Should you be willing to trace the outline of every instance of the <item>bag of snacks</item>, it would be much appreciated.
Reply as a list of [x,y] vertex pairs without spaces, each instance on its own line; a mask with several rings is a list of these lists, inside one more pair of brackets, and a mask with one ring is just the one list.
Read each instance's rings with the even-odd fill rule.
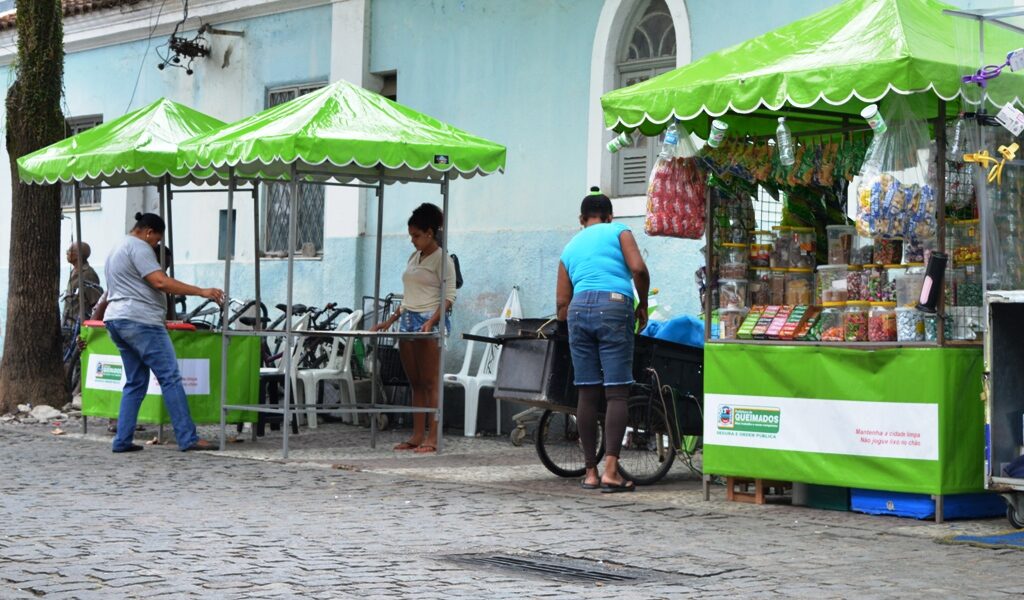
[[883,132],[875,134],[860,173],[856,224],[859,235],[879,239],[929,240],[935,238],[937,233],[937,205],[929,168],[934,151],[929,139],[926,123],[914,115],[908,99],[897,95],[891,95],[886,100],[883,117],[887,127]]
[[705,232],[706,178],[695,157],[696,151],[686,130],[673,125],[667,130],[662,150],[652,170],[647,195],[647,214],[644,231],[649,235],[697,239],[703,238]]

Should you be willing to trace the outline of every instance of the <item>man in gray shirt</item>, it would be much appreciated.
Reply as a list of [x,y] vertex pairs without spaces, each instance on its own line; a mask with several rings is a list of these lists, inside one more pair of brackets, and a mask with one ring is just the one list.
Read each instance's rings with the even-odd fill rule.
[[137,213],[135,226],[124,240],[108,257],[105,267],[108,301],[104,321],[109,334],[120,352],[127,381],[123,389],[117,429],[112,448],[115,453],[141,450],[142,446],[132,443],[139,410],[148,388],[151,369],[159,383],[180,450],[209,450],[217,448],[212,442],[199,439],[191,417],[173,346],[165,326],[166,294],[201,296],[222,303],[224,298],[223,290],[213,288],[199,288],[170,278],[163,272],[153,250],[163,239],[165,224],[162,218],[152,213]]

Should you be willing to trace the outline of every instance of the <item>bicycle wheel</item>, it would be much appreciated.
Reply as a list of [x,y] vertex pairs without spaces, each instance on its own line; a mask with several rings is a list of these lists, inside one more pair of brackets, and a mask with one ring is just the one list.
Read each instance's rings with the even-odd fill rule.
[[651,485],[665,476],[671,468],[675,458],[674,445],[668,420],[659,401],[649,396],[633,396],[627,403],[627,426],[619,459],[619,470],[623,477],[639,485]]
[[72,396],[80,391],[81,379],[81,352],[76,348],[69,358],[65,366],[65,371],[67,378],[69,392]]
[[[579,437],[575,415],[545,410],[538,423],[535,444],[537,453],[543,465],[555,475],[566,478],[581,477],[586,471],[584,456]],[[597,440],[597,460],[599,463],[604,454],[603,437],[603,424],[599,421]]]

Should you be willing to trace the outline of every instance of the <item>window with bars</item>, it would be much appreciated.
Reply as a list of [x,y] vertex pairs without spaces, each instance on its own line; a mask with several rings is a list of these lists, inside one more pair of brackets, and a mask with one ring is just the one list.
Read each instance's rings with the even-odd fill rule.
[[[669,71],[676,67],[676,38],[673,21],[665,0],[649,0],[638,4],[631,28],[627,28],[619,55],[618,72],[618,87],[633,85]],[[613,178],[614,196],[642,195],[646,193],[649,175],[660,147],[660,139],[656,137],[650,138],[637,134],[632,145],[624,148],[613,156]]]
[[[70,118],[66,120],[66,137],[77,135],[102,123],[102,116],[98,115]],[[81,194],[80,207],[100,206],[101,195],[99,189],[83,189]],[[74,198],[74,186],[61,184],[61,209],[73,209],[75,205]]]
[[[312,244],[317,254],[322,253],[324,238],[324,186],[317,184],[303,184],[298,185],[298,194],[297,236],[291,252],[301,252],[306,244]],[[266,231],[265,236],[265,249],[267,253],[288,254],[288,226],[291,203],[291,186],[285,183],[265,184]],[[266,104],[267,108],[281,104],[324,87],[324,83],[315,83],[275,88],[267,90]]]

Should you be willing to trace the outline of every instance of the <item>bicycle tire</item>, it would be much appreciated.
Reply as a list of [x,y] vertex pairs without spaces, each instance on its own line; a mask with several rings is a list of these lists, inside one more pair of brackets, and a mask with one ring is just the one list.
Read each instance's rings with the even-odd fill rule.
[[[535,438],[535,445],[538,456],[545,467],[556,476],[567,478],[582,477],[586,471],[583,451],[579,439],[575,415],[550,410],[546,410],[538,422]],[[599,421],[597,441],[597,461],[600,462],[604,455],[603,434],[603,423]]]
[[675,446],[669,422],[659,401],[651,396],[632,396],[627,403],[627,427],[618,463],[619,472],[626,479],[638,485],[651,485],[662,479],[672,467],[675,457]]
[[81,352],[76,350],[69,359],[69,361],[66,365],[66,371],[68,390],[72,396],[81,388]]

